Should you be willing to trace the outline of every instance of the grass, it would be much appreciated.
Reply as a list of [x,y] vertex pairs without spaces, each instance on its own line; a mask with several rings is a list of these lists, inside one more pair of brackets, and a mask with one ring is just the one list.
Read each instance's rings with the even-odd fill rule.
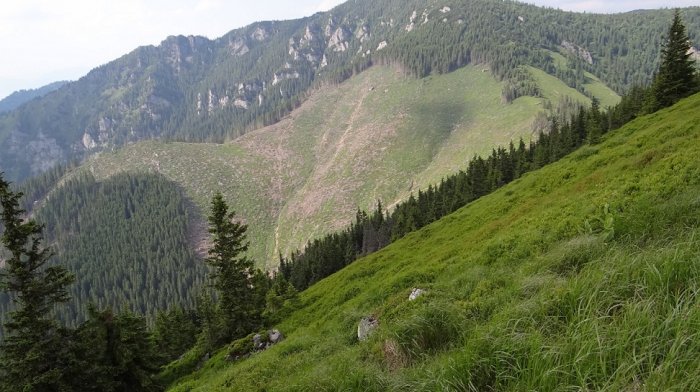
[[[700,132],[697,94],[674,107],[637,120],[605,137],[601,145],[585,147],[559,162],[532,173],[327,278],[301,293],[301,307],[277,326],[288,337],[283,342],[242,362],[226,363],[223,352],[217,353],[200,369],[171,384],[170,391],[416,390],[513,391],[531,390],[680,391],[700,389],[700,231]],[[379,318],[379,329],[364,343],[354,337],[358,321],[369,314]],[[411,302],[407,298],[413,287],[423,288],[428,293]]]
[[[298,109],[280,123],[255,131],[224,145],[148,142],[134,144],[113,152],[106,152],[87,162],[83,169],[92,171],[98,178],[105,178],[121,171],[157,171],[179,184],[205,217],[213,191],[221,190],[231,206],[249,225],[250,255],[262,266],[275,267],[278,253],[300,248],[309,239],[344,227],[353,218],[357,208],[371,209],[379,198],[387,206],[459,169],[475,154],[488,154],[492,148],[522,137],[527,141],[531,138],[531,123],[542,109],[543,98],[522,97],[509,104],[501,102],[501,84],[482,66],[468,66],[451,73],[420,79],[409,78],[388,67],[374,67],[337,86],[320,88]],[[544,89],[554,95],[579,94],[573,90],[555,90],[562,88],[547,74]]]

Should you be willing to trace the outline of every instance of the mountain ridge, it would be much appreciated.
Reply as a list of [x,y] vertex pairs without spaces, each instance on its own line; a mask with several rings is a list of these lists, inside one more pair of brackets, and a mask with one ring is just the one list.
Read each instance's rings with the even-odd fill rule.
[[[497,3],[480,0],[440,2],[382,0],[344,3],[328,12],[292,21],[260,22],[232,31],[214,40],[193,36],[171,36],[157,46],[145,46],[102,66],[48,98],[24,106],[0,118],[0,149],[4,151],[0,164],[10,179],[19,180],[46,170],[55,164],[143,139],[191,141],[222,141],[278,120],[305,99],[307,91],[317,83],[337,82],[361,71],[373,63],[396,63],[418,76],[448,72],[468,63],[487,63],[498,79],[508,79],[510,70],[521,64],[533,65],[555,74],[552,63],[540,47],[555,49],[565,41],[591,54],[595,60],[591,65],[581,59],[564,80],[573,85],[583,81],[582,71],[587,67],[619,93],[634,82],[644,81],[654,67],[654,57],[637,47],[651,48],[655,41],[646,39],[661,34],[665,11],[645,13],[641,31],[622,15],[578,15],[511,2]],[[637,65],[633,74],[620,74],[609,71],[631,62]],[[690,25],[700,25],[700,9],[686,9]],[[612,43],[614,24],[625,32],[621,41]],[[590,40],[584,34],[599,34],[602,39]],[[493,26],[495,33],[475,38]]]
[[25,103],[31,100],[45,95],[58,89],[68,83],[70,81],[56,81],[38,88],[32,89],[24,89],[12,92],[11,94],[5,97],[0,100],[0,113],[1,113],[13,110]]

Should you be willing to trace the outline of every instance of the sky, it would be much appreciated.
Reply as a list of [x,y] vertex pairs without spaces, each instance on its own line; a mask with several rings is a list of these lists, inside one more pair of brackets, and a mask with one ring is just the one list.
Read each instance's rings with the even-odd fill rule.
[[[57,80],[76,80],[94,68],[119,57],[142,45],[157,44],[170,35],[202,35],[214,39],[233,29],[261,20],[293,19],[328,10],[343,1],[341,0],[5,0],[0,10],[0,99],[19,89],[36,88]],[[682,7],[700,4],[700,0],[524,0],[529,3],[575,11],[598,12],[620,12],[643,8]]]

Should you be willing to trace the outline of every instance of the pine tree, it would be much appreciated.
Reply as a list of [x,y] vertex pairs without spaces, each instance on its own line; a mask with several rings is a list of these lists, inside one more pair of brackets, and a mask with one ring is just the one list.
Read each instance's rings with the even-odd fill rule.
[[53,252],[41,246],[42,236],[42,227],[33,220],[23,220],[23,211],[19,206],[21,194],[13,192],[0,173],[0,205],[2,209],[2,221],[4,228],[2,243],[9,253],[1,276],[2,289],[10,294],[15,303],[16,310],[10,313],[10,321],[5,324],[7,335],[1,347],[0,368],[0,390],[7,391],[21,390],[30,391],[57,390],[65,387],[70,380],[65,379],[68,356],[64,353],[71,335],[58,325],[53,316],[54,305],[68,301],[67,286],[73,282],[73,276],[62,267],[47,265]]
[[681,19],[679,10],[676,10],[662,52],[661,64],[653,85],[654,110],[670,106],[679,100],[698,91],[698,80],[696,76],[696,68],[689,51],[691,47],[688,35]]
[[221,323],[220,328],[221,333],[214,343],[219,344],[244,336],[256,327],[255,323],[259,318],[257,314],[260,310],[255,308],[252,287],[253,263],[242,254],[248,249],[245,233],[248,227],[234,220],[235,212],[229,212],[228,207],[221,194],[217,192],[212,200],[209,232],[213,237],[213,245],[205,261],[215,269],[211,275],[214,282],[213,287],[218,291],[218,309]]

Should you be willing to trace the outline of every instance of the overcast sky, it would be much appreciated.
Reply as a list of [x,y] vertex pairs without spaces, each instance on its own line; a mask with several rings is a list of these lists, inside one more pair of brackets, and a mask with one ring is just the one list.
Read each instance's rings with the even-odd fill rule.
[[[116,58],[142,45],[157,44],[169,35],[200,35],[216,38],[235,28],[260,20],[292,19],[327,10],[343,1],[336,0],[4,0],[0,10],[0,99],[19,89],[34,88],[59,80],[75,80],[93,68]],[[618,12],[644,8],[677,7],[700,5],[700,0],[527,0],[526,2],[574,11],[601,12]]]

